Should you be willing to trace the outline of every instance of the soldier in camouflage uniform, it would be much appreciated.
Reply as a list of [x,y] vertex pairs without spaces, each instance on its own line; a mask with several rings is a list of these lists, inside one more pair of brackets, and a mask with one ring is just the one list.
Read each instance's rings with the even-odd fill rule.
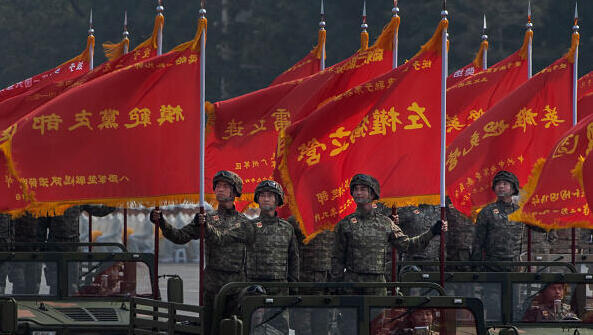
[[[0,251],[6,252],[12,250],[12,243],[14,240],[14,226],[13,226],[9,216],[4,214],[0,214]],[[5,294],[6,282],[7,277],[10,270],[10,264],[6,263],[0,262],[0,295]]]
[[[41,251],[40,245],[34,245],[34,243],[41,243],[45,242],[46,232],[44,228],[47,218],[36,218],[31,214],[27,212],[22,216],[13,220],[15,237],[14,242],[18,244],[29,243],[33,245],[16,245],[14,249],[16,252],[22,251],[26,252]],[[18,264],[14,264],[9,274],[9,279],[13,284],[13,294],[34,295],[38,295],[40,287],[41,279],[42,263],[38,262],[25,262]]]
[[[419,236],[432,227],[435,222],[441,219],[440,206],[421,204],[418,206],[409,206],[398,208],[399,222],[399,226],[403,233],[411,237]],[[440,253],[440,241],[437,239],[432,239],[426,248],[420,250],[408,251],[402,255],[404,261],[434,261],[438,260]],[[434,266],[424,266],[420,268],[425,271],[438,271],[438,267]]]
[[566,285],[561,283],[553,283],[544,287],[542,291],[533,299],[531,306],[525,313],[522,320],[524,322],[560,321],[561,320],[579,320],[577,316],[573,311],[570,305],[563,302]]
[[[80,216],[84,210],[91,216],[103,217],[113,212],[116,208],[98,205],[82,205],[70,207],[63,214],[59,216],[44,218],[42,230],[41,234],[45,237],[46,231],[46,227],[50,229],[47,238],[47,242],[52,243],[64,243],[64,245],[51,245],[47,247],[47,251],[68,252],[73,252],[78,250],[78,246],[72,245],[72,243],[80,243],[79,220]],[[48,263],[46,266],[46,281],[50,288],[50,294],[57,294],[57,268],[55,263]],[[69,289],[71,293],[77,292],[77,284],[78,270],[69,271],[71,278]]]
[[[446,257],[447,261],[471,261],[472,247],[475,231],[475,226],[471,219],[455,209],[449,197],[447,197],[446,202],[447,207],[446,212],[449,230],[446,236]],[[462,267],[448,267],[447,271],[470,271],[469,267],[460,266]]]
[[[224,232],[244,226],[247,221],[246,217],[237,211],[234,204],[235,198],[241,196],[243,183],[242,179],[235,173],[223,170],[216,173],[213,179],[213,189],[219,204],[218,209],[202,218],[200,214],[196,214],[192,222],[179,229],[172,227],[164,218],[160,210],[153,210],[150,215],[151,221],[158,224],[166,238],[177,244],[184,244],[194,239],[200,239],[200,219],[207,222],[207,226],[214,227]],[[245,244],[240,241],[232,240],[225,243],[209,230],[206,230],[205,238],[206,246],[206,265],[204,283],[204,304],[206,308],[207,320],[210,317],[216,295],[224,285],[230,282],[245,282],[244,268],[245,260]],[[235,303],[229,302],[225,306],[233,306]]]
[[[387,255],[391,253],[391,246],[396,247],[400,252],[421,250],[426,247],[434,236],[441,234],[442,220],[432,225],[430,229],[417,237],[411,238],[404,234],[396,224],[387,217],[378,212],[372,202],[379,199],[380,192],[378,180],[368,175],[358,174],[352,178],[350,185],[350,192],[357,206],[356,212],[347,216],[338,223],[335,228],[335,242],[333,255],[331,276],[333,281],[342,282],[385,282],[385,267]],[[355,290],[354,294],[363,294],[386,295],[386,287],[377,289],[369,289]]]
[[[299,276],[300,281],[305,282],[328,282],[331,269],[331,260],[335,234],[331,231],[325,230],[315,235],[308,243],[304,243],[305,237],[299,224],[292,215],[287,221],[293,226],[295,231],[299,245],[299,257],[300,261]],[[319,312],[314,309],[296,309],[291,317],[292,326],[298,334],[308,335],[327,334],[328,330],[328,314],[325,310]],[[300,289],[299,293],[304,294],[325,294],[324,290],[314,289]]]

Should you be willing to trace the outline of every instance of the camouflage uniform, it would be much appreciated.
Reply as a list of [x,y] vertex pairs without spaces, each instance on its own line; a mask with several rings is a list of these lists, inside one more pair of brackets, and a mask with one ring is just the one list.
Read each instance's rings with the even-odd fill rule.
[[[8,215],[0,214],[0,251],[10,251],[12,248],[12,243],[14,239],[14,227]],[[0,262],[0,295],[5,294],[6,281],[8,274],[10,270],[10,264],[6,263]]]
[[[306,244],[304,242],[305,237],[296,221],[291,221],[292,217],[287,220],[293,225],[299,244],[299,254],[300,264],[299,279],[303,282],[328,282],[331,269],[331,259],[335,234],[331,231],[326,230],[319,233]],[[292,328],[296,330],[297,334],[309,335],[318,334],[327,334],[328,330],[328,315],[327,311],[318,311],[312,308],[306,309],[295,309],[291,317]],[[314,289],[300,289],[299,293],[308,295],[325,294],[324,290]]]
[[[472,253],[472,245],[475,232],[475,226],[471,219],[464,215],[456,209],[454,207],[449,198],[447,198],[447,205],[446,212],[448,224],[448,232],[446,235],[446,257],[447,261],[470,261]],[[460,266],[462,267],[450,267],[449,271],[468,271],[469,267]]]
[[562,302],[558,315],[554,311],[554,306],[547,306],[538,302],[534,301],[529,309],[525,313],[522,320],[524,322],[532,322],[553,321],[557,321],[569,319],[577,320],[578,318],[576,314],[572,310],[571,305]]
[[[38,262],[26,262],[21,264],[16,264],[12,268],[9,274],[9,278],[13,285],[13,293],[18,294],[35,295],[39,294],[41,275],[42,263]],[[25,215],[19,218],[13,219],[15,236],[15,243],[44,243],[46,236],[46,232],[44,228],[47,218],[35,218],[29,213],[25,213]],[[19,246],[15,246],[15,251],[26,251],[28,252],[41,250],[40,246],[36,245],[23,245]]]
[[[399,226],[404,234],[411,237],[418,236],[430,229],[436,220],[440,220],[440,206],[437,206],[421,204],[420,206],[407,206],[398,209],[399,222]],[[434,261],[439,259],[440,253],[440,239],[432,239],[426,248],[412,252],[408,252],[404,254],[404,261]],[[437,271],[439,267],[425,267],[421,267],[425,271]]]

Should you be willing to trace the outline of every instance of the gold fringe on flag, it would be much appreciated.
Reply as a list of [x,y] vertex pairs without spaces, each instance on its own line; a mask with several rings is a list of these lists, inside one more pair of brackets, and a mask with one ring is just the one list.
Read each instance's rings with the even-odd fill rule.
[[164,27],[164,17],[162,14],[158,14],[155,18],[155,20],[153,30],[151,37],[146,40],[137,46],[134,50],[138,50],[149,46],[156,50],[158,47],[158,30]]
[[321,59],[322,49],[326,42],[326,30],[324,29],[320,29],[318,33],[318,42],[317,44],[311,52],[312,53],[318,58],[316,59]]
[[487,40],[483,40],[481,44],[480,48],[473,62],[473,65],[477,68],[483,69],[483,65],[484,55],[485,51],[487,51],[489,46],[489,42]]
[[394,49],[394,36],[399,30],[400,23],[401,19],[399,16],[396,16],[391,18],[390,22],[384,27],[382,32],[377,39],[371,48],[380,48],[384,50],[388,50],[393,51]]
[[572,35],[571,42],[571,46],[569,50],[565,55],[564,57],[566,58],[568,62],[573,63],[574,63],[575,59],[575,54],[577,49],[579,45],[580,38],[580,34],[578,32],[574,32]]
[[125,49],[129,49],[129,45],[130,41],[126,36],[122,41],[118,43],[106,42],[102,44],[103,50],[106,57],[109,61],[115,60],[124,55],[124,53]]
[[520,56],[523,60],[527,58],[528,49],[529,43],[533,38],[533,31],[531,30],[529,30],[525,32],[524,41],[522,46],[519,51]]
[[[420,50],[413,58],[425,52],[429,51],[436,52],[439,54],[441,53],[442,35],[443,31],[447,28],[449,23],[447,19],[442,19],[430,40],[423,45]],[[448,42],[447,45],[448,48]]]
[[175,47],[172,51],[182,51],[188,49],[186,48],[191,48],[193,52],[194,51],[199,51],[200,49],[200,42],[201,36],[204,31],[206,32],[205,36],[207,36],[207,19],[205,18],[200,18],[198,22],[198,27],[195,35],[193,39],[187,42],[181,44]]
[[369,40],[369,36],[368,32],[364,31],[362,31],[361,34],[361,40],[360,38],[361,46],[359,50],[360,51],[366,51],[368,48]]

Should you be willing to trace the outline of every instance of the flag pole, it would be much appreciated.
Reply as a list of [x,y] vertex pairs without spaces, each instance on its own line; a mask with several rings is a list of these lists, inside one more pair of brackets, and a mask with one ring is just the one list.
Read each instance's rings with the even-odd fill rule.
[[[528,224],[527,229],[527,260],[529,263],[532,259],[532,228]],[[528,45],[528,53],[527,57],[528,67],[528,80],[532,78],[532,33],[529,38]],[[531,8],[530,2],[528,2],[528,20],[526,26],[527,32],[531,32],[533,28]],[[527,272],[531,272],[531,266],[527,266]]]
[[367,21],[367,19],[366,0],[364,0],[363,5],[362,19],[361,30],[361,46],[360,51],[364,51],[368,49],[369,35],[367,31],[368,26]]
[[[575,47],[573,68],[572,93],[572,103],[573,125],[574,126],[578,123],[577,106],[577,91],[578,69],[578,42]],[[572,227],[571,232],[572,237],[571,258],[572,264],[574,265],[576,261],[576,228]],[[578,15],[578,11],[577,2],[575,2],[574,24],[572,28],[573,32],[573,39],[579,37]]]
[[[204,196],[205,190],[204,186],[205,178],[205,143],[206,137],[205,133],[206,127],[205,98],[205,69],[206,55],[205,51],[206,45],[206,29],[203,29],[200,39],[200,157],[199,188],[200,196],[199,209],[201,214],[205,214],[205,205]],[[199,284],[199,305],[203,307],[204,277],[205,259],[204,255],[205,247],[205,228],[202,224],[200,231],[200,245]],[[205,20],[206,18],[205,0],[201,0],[201,9],[199,10],[200,20]]]
[[[445,180],[446,145],[446,94],[448,70],[448,38],[447,27],[444,27],[442,34],[442,46],[441,55],[442,59],[441,82],[441,136],[440,140],[441,148],[440,185],[440,196],[441,218],[443,222],[447,222],[445,200],[446,195]],[[445,260],[445,230],[444,228],[440,235],[440,283],[443,288],[445,284],[444,274],[445,268],[444,262]],[[443,9],[441,12],[442,21],[448,22],[448,13],[446,5],[446,0],[443,0]]]
[[[487,27],[486,16],[484,13],[483,22],[483,29],[481,39],[482,39],[482,43],[488,43]],[[483,51],[482,68],[482,70],[487,70],[488,66],[488,49],[486,46]]]
[[[123,208],[123,232],[122,241],[124,246],[127,247],[128,223],[128,210],[127,206]],[[124,44],[124,48],[123,53],[124,55],[128,53],[129,51],[129,37],[130,35],[127,28],[127,20],[128,22],[127,14],[127,10],[125,10],[124,13],[124,29],[122,34],[124,39],[124,40],[128,40],[128,42]]]
[[[94,68],[94,43],[89,44],[89,69],[91,72]],[[92,7],[90,11],[89,24],[88,37],[94,40],[93,18],[92,9]]]
[[[154,284],[154,299],[158,299],[159,291],[158,285],[159,269],[159,237],[160,229],[159,224],[155,225],[154,246],[155,257],[154,260],[154,269],[155,273]],[[157,35],[157,56],[162,55],[162,40],[163,26],[161,25],[158,30]],[[156,8],[157,16],[163,16],[164,7],[162,3],[162,0],[158,0],[158,4]],[[156,210],[160,209],[157,205]]]
[[[393,53],[392,68],[394,69],[398,67],[398,52],[399,42],[398,37],[399,29],[396,29],[394,33],[394,39],[393,43],[394,43]],[[392,10],[392,13],[394,18],[399,17],[399,13],[398,0],[394,0],[394,6]]]
[[[320,16],[321,16],[319,24],[320,32],[325,32],[326,21],[325,18],[324,0],[321,0],[321,7]],[[320,71],[321,71],[325,70],[326,64],[325,65],[326,51],[326,47],[325,38],[323,41],[321,53],[320,66]]]

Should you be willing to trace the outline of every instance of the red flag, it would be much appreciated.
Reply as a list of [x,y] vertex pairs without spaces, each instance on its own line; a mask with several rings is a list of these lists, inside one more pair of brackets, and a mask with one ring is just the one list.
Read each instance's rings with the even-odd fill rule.
[[[72,88],[18,121],[11,140],[9,161],[16,167],[15,178],[25,181],[33,201],[25,210],[40,214],[55,210],[58,214],[70,205],[85,203],[101,203],[109,205],[125,205],[129,200],[151,205],[198,199],[198,138],[196,130],[199,126],[199,61],[199,37],[205,27],[205,19],[201,19],[196,38],[159,57],[152,58],[107,74],[83,85]],[[15,209],[2,202],[2,210]],[[10,191],[3,184],[2,195]]]
[[478,52],[474,60],[470,63],[455,72],[447,77],[447,87],[449,88],[466,79],[474,75],[483,71],[483,59],[485,51],[488,49],[488,41],[484,40],[481,44]]
[[491,179],[498,170],[507,170],[515,173],[523,186],[537,160],[547,156],[551,148],[551,142],[557,140],[571,125],[571,96],[572,60],[568,54],[549,66],[502,100],[467,128],[447,147],[447,189],[455,208],[468,215],[493,200],[495,196],[491,189]]
[[320,71],[322,53],[322,49],[325,45],[326,41],[326,30],[319,30],[318,37],[318,45],[302,59],[290,68],[280,75],[272,82],[271,86],[290,81],[303,78],[316,73]]
[[566,132],[555,145],[546,160],[542,159],[537,163],[529,180],[523,189],[526,194],[522,197],[521,208],[510,217],[514,220],[522,221],[548,229],[577,227],[592,228],[593,222],[583,186],[583,161],[593,149],[593,116],[590,115]]
[[505,59],[490,67],[485,71],[479,73],[448,88],[447,93],[447,143],[451,143],[460,133],[479,118],[486,111],[525,82],[528,78],[526,55],[528,42],[532,34],[529,30],[525,35],[524,43],[521,49]]
[[[213,108],[209,108],[209,117],[214,120],[214,132],[208,136],[206,154],[206,180],[210,180],[218,170],[230,170],[240,174],[244,181],[243,200],[252,200],[255,187],[262,179],[271,179],[275,166],[275,156],[278,132],[306,117],[321,104],[327,104],[334,96],[392,69],[393,34],[395,30],[395,20],[392,20],[378,39],[374,46],[364,51],[360,51],[349,58],[319,73],[302,79],[273,86],[232,99],[216,103]],[[413,67],[421,67],[421,63],[413,62]],[[211,200],[215,197],[210,193],[207,198]],[[370,87],[362,89],[375,89]]]
[[89,50],[93,48],[95,43],[94,36],[89,36],[87,40],[87,44],[84,50],[81,54],[62,64],[52,69],[24,80],[0,90],[0,102],[34,90],[39,90],[39,89],[57,82],[61,82],[78,77],[89,71]]
[[119,70],[138,62],[155,56],[157,47],[156,40],[157,37],[156,32],[159,26],[162,25],[162,20],[157,16],[152,36],[137,47],[130,53],[103,64],[92,71],[85,74],[81,72],[72,77],[66,78],[60,77],[60,80],[55,80],[49,81],[22,94],[0,102],[0,130],[5,129],[24,116],[61,94],[70,88],[79,86],[113,71]]
[[[419,54],[403,65],[381,76],[353,88],[337,96],[303,120],[287,128],[278,145],[280,164],[279,168],[282,182],[285,187],[291,212],[303,226],[303,232],[310,236],[323,229],[329,229],[355,207],[349,193],[350,178],[357,173],[369,173],[381,181],[381,197],[383,202],[402,205],[439,202],[439,137],[441,70],[440,40],[447,23],[445,19],[440,24],[432,39],[424,46]],[[423,169],[417,168],[421,160]]]
[[[580,78],[579,79],[577,85],[578,83],[578,93],[577,98],[579,102],[584,98],[584,97],[593,95],[593,72],[589,72],[589,73]],[[580,110],[580,105],[579,108]]]

